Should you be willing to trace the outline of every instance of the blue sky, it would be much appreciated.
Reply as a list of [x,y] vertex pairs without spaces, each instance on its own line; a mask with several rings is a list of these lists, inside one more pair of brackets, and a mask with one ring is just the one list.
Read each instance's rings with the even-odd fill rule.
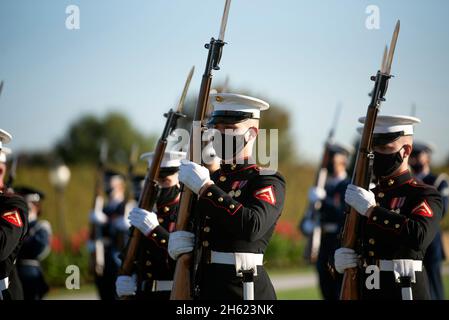
[[[369,76],[378,70],[384,45],[389,42],[396,20],[401,18],[401,28],[392,73],[397,76],[391,80],[387,100],[381,109],[382,114],[409,114],[413,102],[417,104],[417,115],[424,121],[416,129],[416,138],[434,142],[439,147],[434,159],[441,161],[449,156],[448,134],[449,112],[447,97],[449,90],[449,24],[447,20],[449,1],[440,0],[422,1],[326,0],[314,1],[278,0],[232,0],[221,70],[214,76],[214,81],[221,82],[229,75],[231,88],[245,88],[269,101],[284,105],[291,114],[292,128],[299,155],[311,161],[317,161],[337,103],[341,101],[343,108],[336,139],[347,144],[354,140],[358,117],[365,114],[369,99],[367,95],[372,86]],[[6,82],[0,102],[1,127],[15,135],[11,147],[17,149],[31,149],[48,148],[63,135],[70,122],[87,111],[100,115],[111,109],[126,112],[135,125],[146,133],[159,133],[163,126],[161,114],[176,103],[188,71],[193,64],[197,67],[190,92],[197,94],[207,52],[202,46],[212,36],[217,36],[224,0],[128,0],[71,0],[1,0],[0,5],[0,78]],[[69,30],[65,28],[66,7],[72,3],[80,7],[80,30]],[[380,10],[380,30],[368,30],[365,26],[367,5],[377,5]]]

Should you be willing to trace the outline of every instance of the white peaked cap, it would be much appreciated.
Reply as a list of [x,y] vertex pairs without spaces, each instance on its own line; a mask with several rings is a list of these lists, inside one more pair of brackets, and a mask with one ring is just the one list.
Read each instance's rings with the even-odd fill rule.
[[0,151],[0,163],[6,163],[7,159],[7,155],[11,154],[12,153],[11,149],[7,148],[8,147],[3,147]]
[[2,129],[0,129],[0,151],[2,148],[4,143],[5,144],[6,144],[10,142],[12,138],[11,134],[10,134],[6,131]]
[[[181,163],[181,160],[186,158],[186,152],[176,151],[166,151],[162,159],[161,166],[159,167],[164,168],[175,167],[179,167]],[[151,166],[154,156],[155,152],[149,152],[141,155],[140,158],[142,160],[146,160],[148,163],[148,167]]]
[[[402,135],[413,135],[414,131],[413,129],[414,125],[419,123],[422,121],[415,117],[410,116],[394,115],[378,115],[376,121],[373,134],[380,134],[397,133],[402,132]],[[364,124],[366,117],[362,117],[357,120],[361,123]],[[363,129],[358,128],[359,133],[361,133]]]
[[210,94],[209,98],[209,102],[213,105],[213,111],[237,111],[242,112],[253,113],[251,118],[256,119],[260,119],[260,111],[269,109],[269,104],[266,102],[260,99],[240,94],[228,93],[218,93],[214,94]]

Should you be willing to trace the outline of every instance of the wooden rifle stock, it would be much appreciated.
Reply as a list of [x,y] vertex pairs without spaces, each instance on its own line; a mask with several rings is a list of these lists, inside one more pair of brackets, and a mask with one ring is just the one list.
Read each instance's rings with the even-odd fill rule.
[[[145,178],[144,182],[144,186],[139,198],[138,207],[150,211],[152,211],[157,198],[158,190],[156,179],[159,173],[160,165],[166,149],[167,141],[165,140],[159,140],[155,150],[154,158]],[[138,248],[141,240],[142,234],[137,228],[130,228],[130,235],[125,256],[119,274],[122,275],[129,275],[133,274]]]
[[[157,200],[159,191],[159,187],[156,179],[159,175],[160,167],[164,156],[168,141],[168,137],[177,126],[177,120],[181,117],[186,117],[181,112],[187,93],[194,70],[193,66],[188,75],[176,112],[170,109],[168,113],[163,115],[167,118],[165,126],[156,146],[153,159],[145,177],[143,189],[139,197],[138,207],[148,211],[152,211]],[[132,227],[130,229],[130,237],[126,249],[126,253],[119,271],[119,275],[126,275],[130,276],[134,271],[139,245],[141,243],[142,235],[141,231],[136,228]],[[140,283],[140,279],[138,279],[138,284]],[[125,299],[128,297],[123,297],[121,298]]]
[[[208,54],[204,73],[202,79],[200,90],[193,120],[192,128],[190,133],[189,160],[201,165],[201,135],[203,119],[206,113],[212,78],[212,70],[220,70],[218,65],[221,59],[222,49],[225,43],[223,41],[231,0],[226,0],[223,17],[222,19],[219,38],[217,40],[213,38],[205,46],[208,50]],[[197,253],[199,245],[196,243],[193,253],[186,253],[178,257],[175,270],[173,286],[170,299],[175,300],[187,300],[192,299],[196,290],[194,280],[196,273],[195,269],[199,262]],[[198,197],[190,190],[183,185],[181,187],[181,197],[176,226],[176,231],[194,231],[190,227],[192,203]]]
[[[400,22],[398,21],[396,25],[390,45],[390,50],[386,47],[384,53],[380,69],[375,76],[371,76],[371,80],[375,82],[373,90],[371,93],[371,101],[368,108],[364,123],[362,135],[358,151],[354,170],[352,178],[352,184],[368,190],[371,180],[371,169],[374,158],[372,151],[372,143],[373,133],[378,112],[381,104],[385,99],[384,97],[387,91],[393,57],[399,32]],[[348,207],[349,211],[346,215],[345,226],[344,224],[341,246],[357,250],[359,237],[359,214],[354,208]],[[340,296],[340,300],[359,300],[360,292],[357,268],[351,268],[345,270]]]

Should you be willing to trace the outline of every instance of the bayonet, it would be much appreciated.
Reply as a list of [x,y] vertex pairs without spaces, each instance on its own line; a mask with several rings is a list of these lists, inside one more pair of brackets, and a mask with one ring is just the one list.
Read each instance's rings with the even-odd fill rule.
[[194,73],[195,68],[193,65],[188,75],[180,98],[178,104],[177,108],[177,112],[182,112],[183,107],[190,83]]
[[226,0],[224,11],[222,18],[219,36],[218,39],[219,40],[224,41],[225,32],[227,24],[229,12],[230,8],[231,0]]
[[389,51],[387,60],[386,65],[385,73],[389,75],[391,70],[392,63],[396,45],[400,29],[400,20],[398,20],[396,24],[394,32],[392,38]]

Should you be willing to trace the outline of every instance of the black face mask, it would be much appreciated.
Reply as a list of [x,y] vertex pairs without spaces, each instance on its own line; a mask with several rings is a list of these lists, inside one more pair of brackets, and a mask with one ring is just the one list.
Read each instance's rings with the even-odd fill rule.
[[175,199],[178,195],[180,191],[180,188],[176,185],[171,187],[165,188],[161,188],[160,191],[158,198],[158,203],[166,203],[170,201]]
[[401,156],[400,152],[402,148],[395,153],[390,154],[386,154],[375,152],[373,152],[374,154],[373,173],[377,178],[390,176],[393,172],[399,168],[403,161],[403,157]]
[[[245,137],[246,132],[240,135],[236,135],[230,134],[220,133],[221,139],[221,143],[215,139],[212,142],[213,147],[216,152],[218,157],[223,160],[230,160],[234,158],[239,153],[244,149],[248,142]],[[232,141],[232,146],[232,150],[229,150],[229,146],[231,143],[227,141]]]

